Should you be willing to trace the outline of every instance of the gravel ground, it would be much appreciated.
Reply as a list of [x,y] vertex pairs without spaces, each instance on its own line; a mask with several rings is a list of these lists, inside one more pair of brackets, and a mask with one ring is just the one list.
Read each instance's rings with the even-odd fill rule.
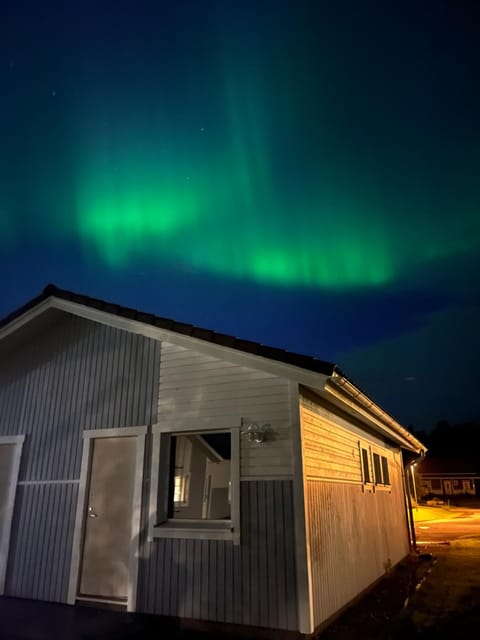
[[410,556],[396,568],[357,604],[349,609],[319,636],[319,640],[398,640],[406,638],[432,639],[455,634],[459,637],[469,637],[480,624],[480,539],[471,538],[456,541],[448,545],[441,545],[420,549],[422,553]]
[[412,554],[397,566],[356,604],[349,608],[319,636],[319,640],[368,640],[394,638],[400,622],[406,604],[415,592],[417,586],[432,568],[434,560],[430,555],[423,557],[419,555]]

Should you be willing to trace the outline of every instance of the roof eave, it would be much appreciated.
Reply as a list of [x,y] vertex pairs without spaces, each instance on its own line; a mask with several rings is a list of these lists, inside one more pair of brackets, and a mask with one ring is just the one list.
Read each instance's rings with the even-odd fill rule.
[[283,378],[321,390],[329,374],[309,370],[277,359],[246,351],[181,332],[159,326],[140,318],[154,318],[156,317],[136,312],[129,317],[114,312],[115,305],[110,305],[111,311],[102,310],[98,305],[92,305],[74,301],[55,295],[43,295],[37,298],[36,306],[29,304],[22,308],[27,309],[22,313],[13,314],[13,318],[0,328],[0,341],[37,317],[49,309],[55,309],[119,329],[139,334],[152,339],[173,343],[185,348],[189,348],[221,358],[225,358],[226,353],[231,361],[244,366],[255,367]]
[[423,444],[396,421],[396,420],[380,407],[341,373],[337,368],[333,373],[326,381],[324,388],[327,393],[346,404],[362,419],[368,419],[371,424],[385,436],[397,443],[402,447],[414,452],[422,456],[426,454],[427,448]]

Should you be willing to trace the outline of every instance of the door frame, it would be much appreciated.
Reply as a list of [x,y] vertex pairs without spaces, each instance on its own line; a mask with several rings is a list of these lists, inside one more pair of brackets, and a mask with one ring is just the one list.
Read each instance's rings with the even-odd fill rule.
[[93,440],[99,438],[136,437],[136,453],[134,487],[133,495],[129,573],[129,580],[127,598],[127,611],[135,611],[136,607],[139,549],[142,487],[145,457],[145,445],[148,426],[140,426],[138,427],[110,428],[85,430],[83,434],[83,446],[81,470],[72,551],[68,596],[67,603],[73,605],[77,599],[86,523],[88,496],[93,447]]
[[14,451],[12,468],[9,483],[9,488],[5,516],[5,521],[6,525],[4,538],[0,538],[0,557],[5,559],[3,566],[0,562],[0,595],[4,595],[10,542],[14,508],[22,451],[25,435],[13,435],[11,436],[0,436],[0,445],[14,445]]

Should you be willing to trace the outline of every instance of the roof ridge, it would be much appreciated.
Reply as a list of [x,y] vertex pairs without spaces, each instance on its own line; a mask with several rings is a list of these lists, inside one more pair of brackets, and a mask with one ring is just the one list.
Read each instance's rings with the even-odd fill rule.
[[0,320],[0,328],[4,327],[21,315],[50,297],[55,297],[91,307],[103,311],[162,328],[179,334],[188,335],[195,338],[255,355],[292,365],[321,374],[330,375],[339,370],[335,364],[312,356],[295,352],[227,334],[157,315],[82,294],[58,287],[52,283],[48,283],[40,295],[32,299],[19,308]]

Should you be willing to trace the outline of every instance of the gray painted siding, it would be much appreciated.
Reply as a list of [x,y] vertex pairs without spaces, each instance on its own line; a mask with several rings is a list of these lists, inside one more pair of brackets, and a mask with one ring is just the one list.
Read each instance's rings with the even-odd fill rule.
[[288,480],[241,482],[241,543],[238,547],[227,541],[158,539],[146,544],[140,564],[138,600],[138,611],[203,620],[297,630],[297,611],[292,482]]
[[0,435],[26,434],[19,480],[55,480],[78,479],[80,472],[82,433],[84,429],[132,426],[150,424],[156,421],[157,382],[159,374],[160,344],[156,341],[69,315],[66,321],[19,351],[0,367]]
[[39,484],[18,485],[7,573],[6,594],[48,600],[65,601],[67,594],[66,578],[70,563],[77,489],[75,484],[48,485],[41,482],[79,479],[82,453],[82,432],[86,429],[146,425],[156,421],[159,370],[160,366],[160,344],[153,340],[69,315],[57,325],[23,346],[0,363],[0,435],[26,434],[19,479]]
[[23,597],[53,601],[66,602],[70,567],[70,551],[72,543],[78,485],[72,484],[43,484],[19,486],[17,490],[6,583],[6,594],[17,597]]

